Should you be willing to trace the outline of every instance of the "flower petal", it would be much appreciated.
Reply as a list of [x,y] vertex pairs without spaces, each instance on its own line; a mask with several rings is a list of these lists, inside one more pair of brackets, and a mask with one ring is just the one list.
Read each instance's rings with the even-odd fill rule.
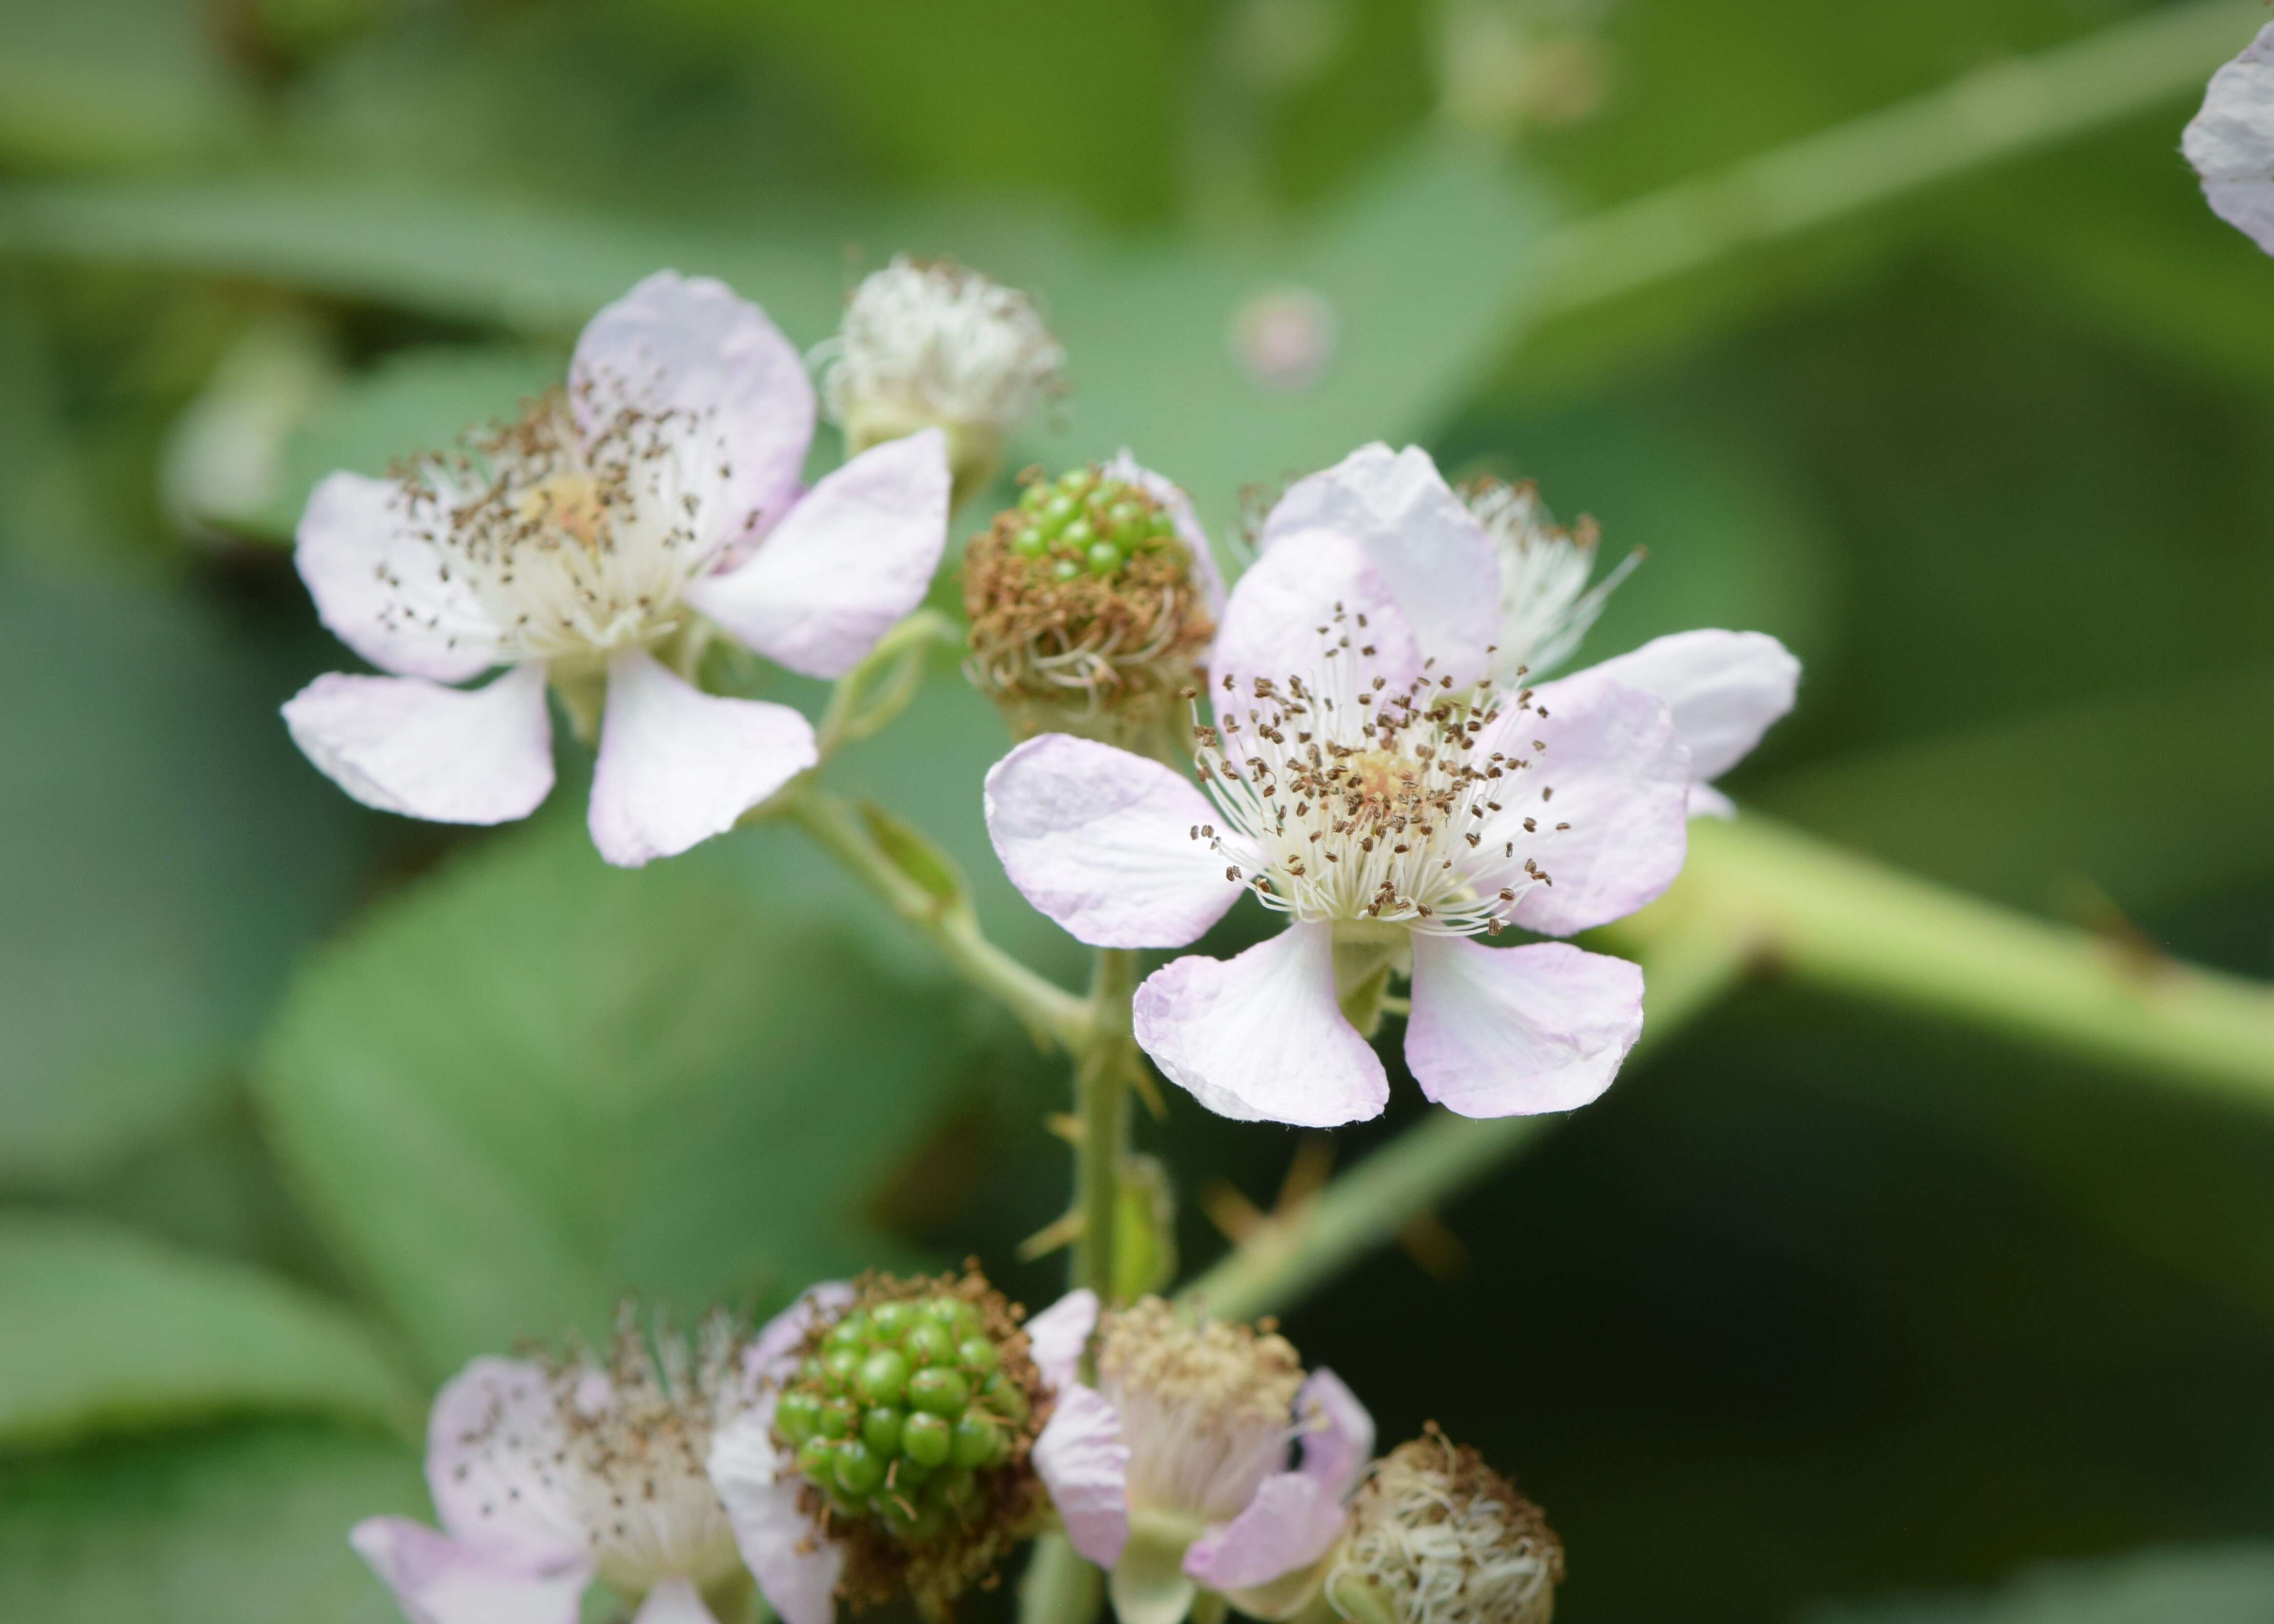
[[516,668],[480,690],[463,691],[414,678],[321,675],[281,708],[289,732],[311,762],[358,801],[387,812],[449,823],[493,824],[524,817],[544,801],[555,781],[544,666],[532,663]]
[[399,1517],[375,1517],[358,1523],[349,1535],[351,1545],[390,1589],[410,1624],[576,1624],[591,1570],[580,1552],[535,1558],[458,1541],[418,1522]]
[[1719,778],[1753,749],[1770,726],[1793,709],[1800,671],[1799,663],[1778,640],[1765,634],[1704,629],[1664,636],[1591,668],[1589,673],[1661,697],[1668,706],[1677,734],[1690,754],[1692,776],[1701,784]]
[[1299,1126],[1329,1127],[1379,1116],[1388,1099],[1387,1078],[1378,1056],[1341,1013],[1337,1002],[1329,926],[1298,923],[1226,962],[1196,955],[1177,959],[1148,977],[1137,991],[1133,1005],[1134,1036],[1165,1074],[1216,1114],[1239,1120],[1275,1121]]
[[462,575],[452,573],[427,536],[440,515],[413,516],[409,492],[400,482],[337,471],[322,481],[312,493],[297,528],[294,562],[326,628],[361,657],[386,671],[445,681],[462,681],[502,661],[501,629]]
[[1379,442],[1359,448],[1334,467],[1296,483],[1268,515],[1259,543],[1267,554],[1303,530],[1335,530],[1356,541],[1389,584],[1422,648],[1461,687],[1484,675],[1497,630],[1500,578],[1498,555],[1487,534],[1446,484],[1426,452],[1412,446],[1396,454]]
[[545,1443],[561,1433],[561,1422],[545,1371],[531,1362],[486,1357],[476,1359],[442,1388],[430,1413],[425,1460],[425,1476],[439,1519],[447,1532],[468,1545],[516,1553],[531,1564],[551,1558],[583,1557],[586,1545],[583,1523],[544,1466],[550,1453]]
[[605,432],[623,411],[658,420],[670,414],[672,436],[686,438],[690,469],[707,479],[726,470],[706,513],[707,543],[720,545],[779,520],[793,500],[813,429],[816,398],[801,355],[757,304],[742,299],[719,281],[660,270],[597,314],[581,335],[569,372],[569,402],[580,428],[588,438]]
[[1029,903],[1086,944],[1108,948],[1178,947],[1196,940],[1238,901],[1245,887],[1226,868],[1250,860],[1242,842],[1231,860],[1198,831],[1215,828],[1218,813],[1193,785],[1162,763],[1105,744],[1062,734],[1045,734],[1019,745],[988,771],[983,791],[988,832],[1008,876]]
[[2264,251],[2274,254],[2274,24],[2268,24],[2236,57],[2212,75],[2202,109],[2183,134],[2182,152],[2202,177],[2207,199],[2216,214],[2249,236]]
[[1104,468],[1105,477],[1139,486],[1167,512],[1179,538],[1192,553],[1193,574],[1199,578],[1210,616],[1222,620],[1227,596],[1223,575],[1210,544],[1188,494],[1172,481],[1137,462],[1131,449],[1124,447]]
[[1247,570],[1231,591],[1211,655],[1212,691],[1218,716],[1245,714],[1257,679],[1269,680],[1284,691],[1294,676],[1315,692],[1329,693],[1381,675],[1392,688],[1402,690],[1421,673],[1423,654],[1385,579],[1356,542],[1334,531],[1316,530],[1291,535]]
[[840,1313],[855,1299],[854,1287],[844,1282],[825,1282],[810,1288],[793,1304],[765,1324],[742,1355],[744,1378],[753,1385],[786,1377],[795,1370],[797,1352],[813,1325],[822,1319]]
[[1589,1103],[1607,1089],[1643,1028],[1643,974],[1637,965],[1557,942],[1497,950],[1465,937],[1417,936],[1405,1054],[1426,1095],[1463,1116],[1488,1117],[1567,1110]]
[[[1501,721],[1482,733],[1474,750],[1480,758],[1500,751],[1532,761],[1501,793],[1504,807],[1480,831],[1487,858],[1514,843],[1517,858],[1535,857],[1552,882],[1530,885],[1514,906],[1513,921],[1527,929],[1562,936],[1624,916],[1660,895],[1679,874],[1684,859],[1691,763],[1663,700],[1606,679],[1594,669],[1542,686],[1535,694],[1537,710],[1504,710]],[[1521,831],[1527,816],[1537,822],[1537,833]]]
[[1034,1445],[1031,1458],[1076,1551],[1086,1559],[1109,1569],[1119,1561],[1128,1537],[1127,1479],[1130,1454],[1112,1405],[1092,1387],[1068,1384],[1059,1389],[1050,1418]]
[[733,826],[738,818],[818,760],[810,723],[787,705],[705,695],[667,670],[641,648],[620,651],[610,662],[599,746],[587,823],[597,847],[606,861],[629,868],[678,853]]
[[771,1439],[772,1404],[769,1402],[736,1418],[715,1436],[708,1460],[709,1474],[725,1508],[740,1552],[770,1606],[787,1624],[831,1624],[834,1613],[834,1590],[845,1560],[842,1545],[826,1538],[800,1507],[801,1482],[791,1462],[778,1455]]
[[1373,1417],[1349,1388],[1329,1370],[1320,1369],[1308,1377],[1296,1402],[1303,1431],[1300,1468],[1266,1477],[1249,1503],[1230,1523],[1208,1531],[1189,1548],[1183,1563],[1184,1573],[1212,1590],[1229,1590],[1262,1586],[1289,1572],[1314,1563],[1334,1543],[1344,1526],[1344,1501],[1371,1455],[1374,1435]]
[[718,1620],[704,1603],[694,1584],[688,1578],[674,1576],[663,1579],[651,1587],[633,1620],[631,1624],[718,1624]]
[[1371,1457],[1375,1434],[1374,1424],[1369,1411],[1344,1382],[1329,1370],[1322,1367],[1310,1374],[1297,1397],[1296,1410],[1303,1428],[1300,1470],[1326,1486],[1337,1500],[1352,1489]]
[[1073,1383],[1081,1356],[1098,1320],[1100,1307],[1097,1294],[1085,1288],[1069,1291],[1049,1308],[1028,1321],[1025,1327],[1029,1340],[1029,1354],[1047,1387],[1061,1390]]
[[875,446],[825,477],[734,568],[698,579],[688,589],[688,601],[749,647],[793,671],[826,680],[841,676],[859,663],[888,628],[922,603],[945,543],[951,481],[944,434],[935,428]]

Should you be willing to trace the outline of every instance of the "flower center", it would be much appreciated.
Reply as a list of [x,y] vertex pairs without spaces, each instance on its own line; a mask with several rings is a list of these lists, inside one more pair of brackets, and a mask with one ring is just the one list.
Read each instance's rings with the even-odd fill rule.
[[606,517],[602,489],[599,480],[588,472],[565,472],[541,480],[514,496],[516,511],[527,524],[559,530],[596,555],[603,551]]

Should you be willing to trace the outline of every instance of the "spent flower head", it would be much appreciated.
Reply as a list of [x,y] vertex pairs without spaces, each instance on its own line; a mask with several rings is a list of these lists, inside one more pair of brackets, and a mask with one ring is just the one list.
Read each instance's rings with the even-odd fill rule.
[[863,280],[850,298],[839,334],[816,349],[825,405],[855,452],[931,426],[947,435],[958,502],[994,479],[1009,435],[1045,402],[1065,394],[1065,355],[1028,296],[947,259],[919,260],[902,254]]
[[1372,1466],[1351,1507],[1347,1530],[1330,1558],[1322,1594],[1336,1613],[1354,1624],[1547,1624],[1565,1568],[1563,1548],[1540,1510],[1471,1448],[1453,1447],[1433,1425],[1425,1437],[1402,1445]]

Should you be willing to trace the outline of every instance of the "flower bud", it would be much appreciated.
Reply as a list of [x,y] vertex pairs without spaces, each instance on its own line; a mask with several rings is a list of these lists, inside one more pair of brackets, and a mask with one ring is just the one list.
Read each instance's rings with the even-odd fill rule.
[[1201,537],[1174,488],[1138,467],[1125,455],[1105,467],[1080,468],[1050,481],[1030,471],[1020,502],[970,542],[965,559],[962,595],[971,626],[969,678],[1001,706],[1016,738],[1061,731],[1152,754],[1186,689],[1198,683],[1197,668],[1214,634],[1214,573]]
[[1352,1624],[1547,1624],[1552,1616],[1555,1588],[1565,1576],[1563,1549],[1540,1511],[1470,1448],[1454,1447],[1433,1425],[1424,1438],[1405,1443],[1374,1464],[1352,1503],[1345,1534],[1330,1558],[1322,1597],[1337,1615]]
[[1499,556],[1502,593],[1500,628],[1494,653],[1493,676],[1505,686],[1516,686],[1524,675],[1540,676],[1570,657],[1600,614],[1610,593],[1643,559],[1638,547],[1601,581],[1589,587],[1600,532],[1593,519],[1584,516],[1573,529],[1556,526],[1530,479],[1511,484],[1488,479],[1465,485],[1461,493],[1465,505],[1493,541]]
[[824,405],[845,433],[848,456],[929,426],[939,426],[948,436],[954,500],[959,503],[995,478],[1008,435],[1045,400],[1064,394],[1065,356],[1028,296],[945,259],[918,261],[903,255],[864,280],[850,299],[839,335],[815,351]]

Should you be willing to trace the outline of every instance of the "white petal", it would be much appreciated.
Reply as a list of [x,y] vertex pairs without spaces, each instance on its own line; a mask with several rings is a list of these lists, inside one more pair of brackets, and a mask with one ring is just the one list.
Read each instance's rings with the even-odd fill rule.
[[1586,673],[1660,696],[1669,707],[1676,733],[1690,754],[1693,776],[1701,783],[1716,779],[1752,750],[1767,729],[1794,707],[1800,663],[1774,638],[1764,634],[1706,629],[1660,637],[1628,654],[1601,663]]
[[928,429],[870,448],[824,478],[733,568],[697,580],[688,590],[688,600],[749,647],[791,670],[823,679],[839,678],[859,663],[888,628],[922,603],[945,543],[951,481],[944,434]]
[[825,1318],[833,1318],[851,1304],[856,1293],[847,1282],[827,1281],[807,1289],[793,1304],[769,1320],[742,1354],[744,1377],[752,1384],[784,1379],[795,1369],[795,1355],[814,1324]]
[[446,569],[444,560],[410,514],[405,489],[398,483],[340,471],[328,476],[312,492],[297,528],[295,563],[325,626],[358,654],[383,670],[444,681],[462,681],[501,662],[501,630],[463,577]]
[[1287,690],[1291,678],[1299,677],[1313,692],[1332,692],[1338,662],[1344,684],[1352,689],[1379,675],[1395,690],[1402,690],[1421,673],[1424,655],[1385,581],[1357,544],[1348,538],[1323,530],[1292,535],[1246,571],[1231,595],[1210,658],[1211,694],[1218,714],[1243,715],[1260,678]]
[[1047,1387],[1057,1390],[1073,1383],[1079,1361],[1099,1318],[1099,1299],[1095,1292],[1085,1288],[1070,1291],[1046,1310],[1028,1321],[1025,1327],[1029,1340],[1029,1355]]
[[408,1519],[378,1516],[358,1524],[349,1536],[352,1545],[392,1591],[410,1624],[576,1624],[591,1568],[579,1552],[538,1558],[457,1541]]
[[545,1371],[528,1362],[488,1357],[476,1359],[442,1388],[430,1413],[425,1463],[428,1488],[444,1530],[462,1542],[518,1553],[531,1562],[584,1553],[586,1531],[550,1469],[550,1457],[566,1440]]
[[2220,217],[2246,232],[2263,250],[2274,253],[2274,24],[2268,24],[2235,59],[2219,69],[2211,79],[2202,109],[2184,132],[2181,150],[2202,178],[2207,200]]
[[1221,620],[1227,596],[1223,575],[1210,544],[1188,494],[1171,480],[1139,464],[1129,448],[1125,447],[1104,467],[1104,476],[1141,487],[1168,513],[1178,536],[1193,555],[1194,575],[1199,578],[1210,616]]
[[462,691],[421,679],[329,674],[319,677],[283,706],[281,712],[294,741],[314,764],[357,801],[384,811],[438,822],[490,825],[524,817],[544,801],[554,780],[544,666],[532,663],[514,669],[480,690]]
[[1261,1483],[1249,1504],[1230,1523],[1210,1530],[1190,1547],[1182,1564],[1185,1573],[1212,1590],[1225,1590],[1256,1588],[1318,1560],[1339,1537],[1344,1523],[1344,1501],[1371,1455],[1375,1431],[1371,1415],[1341,1380],[1322,1367],[1306,1380],[1295,1404],[1302,1431],[1302,1457],[1299,1470],[1271,1475]]
[[1119,1560],[1128,1537],[1127,1490],[1129,1452],[1112,1405],[1091,1387],[1069,1384],[1059,1390],[1051,1417],[1033,1447],[1032,1461],[1077,1553],[1109,1570]]
[[1734,802],[1725,794],[1709,785],[1693,784],[1690,792],[1687,810],[1689,818],[1710,817],[1721,821],[1728,821],[1735,818],[1737,809]]
[[1329,1370],[1322,1367],[1309,1375],[1297,1398],[1296,1410],[1303,1429],[1300,1470],[1329,1489],[1337,1500],[1352,1489],[1371,1456],[1376,1432],[1370,1412],[1344,1383]]
[[[1551,880],[1522,891],[1513,921],[1527,929],[1563,936],[1624,916],[1659,897],[1679,874],[1685,856],[1691,766],[1662,699],[1607,680],[1597,668],[1541,687],[1535,696],[1538,711],[1509,710],[1478,740],[1479,756],[1502,752],[1532,761],[1498,793],[1504,808],[1481,831],[1478,883],[1485,889],[1521,876],[1488,874],[1483,865],[1514,846],[1516,861],[1533,856]],[[1536,833],[1521,831],[1526,817],[1535,820]]]
[[740,1551],[766,1601],[787,1624],[830,1624],[834,1615],[834,1591],[844,1561],[843,1547],[826,1538],[800,1507],[801,1481],[791,1462],[778,1456],[771,1440],[772,1405],[745,1414],[716,1434],[708,1462],[709,1475],[720,1497]]
[[1236,1119],[1272,1121],[1301,1126],[1329,1127],[1379,1116],[1389,1096],[1386,1073],[1372,1049],[1341,1014],[1336,997],[1329,926],[1298,923],[1226,962],[1195,955],[1177,959],[1153,974],[1137,990],[1133,1010],[1135,1037],[1165,1074],[1218,1115]]
[[686,1578],[674,1576],[661,1580],[651,1588],[634,1618],[633,1624],[719,1624],[702,1599],[696,1587]]
[[1391,588],[1422,649],[1461,687],[1484,675],[1496,633],[1500,584],[1498,557],[1488,536],[1444,481],[1427,453],[1412,446],[1397,454],[1377,442],[1360,448],[1334,467],[1293,485],[1268,516],[1259,542],[1267,553],[1306,530],[1335,530],[1358,542]]
[[741,298],[722,282],[663,271],[653,274],[594,317],[581,336],[570,368],[569,401],[579,425],[588,436],[601,432],[624,410],[659,419],[670,413],[669,432],[686,438],[690,467],[711,478],[720,466],[727,470],[711,505],[721,530],[712,545],[780,519],[794,496],[814,423],[816,398],[801,355],[757,305]]
[[782,704],[704,695],[636,647],[612,658],[588,822],[596,846],[607,861],[628,868],[678,853],[733,826],[738,818],[818,760],[812,727],[800,713]]
[[1573,1109],[1596,1099],[1609,1085],[1643,1028],[1643,976],[1638,966],[1558,942],[1498,950],[1465,937],[1417,937],[1405,1054],[1425,1094],[1463,1116],[1492,1117]]
[[983,790],[988,831],[1007,876],[1030,904],[1086,944],[1111,948],[1178,947],[1191,944],[1220,919],[1243,893],[1243,883],[1226,868],[1253,859],[1240,842],[1231,861],[1196,831],[1215,828],[1218,814],[1196,787],[1162,763],[1105,744],[1061,734],[1044,734],[1018,746],[988,772]]

